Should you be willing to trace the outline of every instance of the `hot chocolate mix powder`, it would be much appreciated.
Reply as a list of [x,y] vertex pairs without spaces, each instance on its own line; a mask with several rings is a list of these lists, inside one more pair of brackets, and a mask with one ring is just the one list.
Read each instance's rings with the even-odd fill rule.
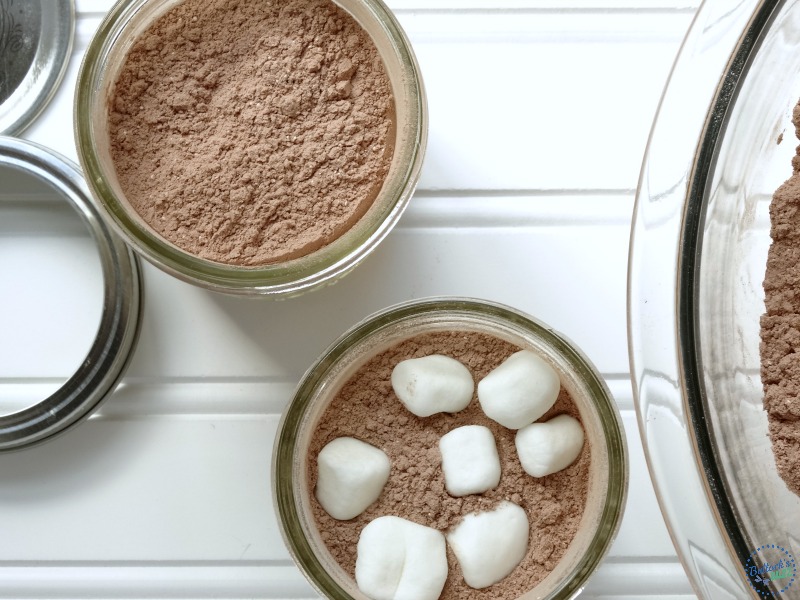
[[[791,491],[800,496],[800,146],[792,161],[793,175],[774,193],[770,208],[772,242],[769,249],[764,284],[766,311],[761,320],[761,378],[764,389],[764,407],[768,415],[769,429],[777,470]],[[800,103],[792,112],[796,133],[800,138]]]
[[[309,451],[309,485],[312,490],[316,480],[316,456],[325,445],[337,437],[352,436],[382,449],[392,461],[390,478],[378,500],[359,516],[349,521],[338,521],[330,517],[316,500],[312,499],[313,513],[323,540],[344,570],[354,577],[357,541],[364,526],[379,516],[394,515],[446,532],[471,512],[491,510],[502,500],[514,502],[525,510],[531,526],[527,553],[515,570],[500,582],[481,591],[466,586],[453,552],[448,548],[449,575],[441,596],[441,600],[512,600],[531,589],[555,567],[576,533],[586,504],[591,450],[587,440],[578,459],[564,470],[543,478],[533,478],[522,470],[514,445],[515,431],[507,429],[485,416],[475,398],[462,412],[419,418],[407,411],[392,390],[390,379],[392,369],[401,360],[435,354],[443,354],[459,360],[470,369],[476,383],[519,348],[498,338],[474,332],[436,332],[409,339],[372,358],[349,379],[326,410],[314,434]],[[497,488],[481,494],[457,498],[448,495],[445,488],[438,443],[441,436],[457,427],[472,424],[485,425],[495,437],[502,468],[501,482]],[[562,388],[556,404],[541,420],[565,413],[580,419],[578,410],[568,393]]]
[[192,254],[217,262],[248,266],[278,262],[308,254],[338,238],[369,209],[389,169],[394,142],[394,104],[388,76],[372,40],[352,18],[329,0],[186,0],[158,19],[134,44],[119,75],[109,103],[110,151],[124,195],[146,223],[170,242]]

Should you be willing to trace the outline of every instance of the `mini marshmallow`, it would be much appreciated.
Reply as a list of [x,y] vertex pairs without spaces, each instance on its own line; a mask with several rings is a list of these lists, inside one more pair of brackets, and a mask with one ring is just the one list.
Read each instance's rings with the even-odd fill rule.
[[391,373],[391,383],[396,395],[408,410],[419,417],[425,417],[441,412],[455,413],[463,409],[471,402],[474,391],[474,381],[468,368],[453,358],[441,355],[430,355],[424,357],[404,360],[397,364]]
[[529,534],[529,524],[527,516],[523,509],[514,503],[504,501],[493,511],[468,514],[447,536],[447,541],[453,550],[460,566],[466,583],[472,588],[483,589],[505,578],[520,562],[526,553]]
[[381,450],[369,444],[351,437],[340,437],[327,444],[320,452],[317,459],[318,473],[315,494],[317,499],[329,515],[338,520],[347,520],[356,517],[378,498],[389,477],[391,463],[387,455]]
[[533,422],[542,416],[555,404],[560,388],[559,376],[552,367],[535,353],[526,349],[513,354],[478,383],[478,399],[485,414],[493,420],[510,429],[519,429]]
[[518,431],[515,440],[516,449],[523,468],[528,474],[534,477],[542,477],[560,471],[574,462],[580,453],[584,442],[584,433],[581,425],[574,417],[564,414],[555,417],[544,423],[534,423]]
[[437,600],[441,594],[448,572],[445,537],[439,531],[396,516],[383,516],[373,520],[362,529],[357,546],[357,556],[355,570],[356,583],[361,591],[373,600]]
[[439,445],[442,457],[442,468],[448,493],[456,497],[479,493],[492,489],[498,485],[501,477],[501,466],[493,434],[487,427],[476,425],[469,425],[454,429],[440,438]]

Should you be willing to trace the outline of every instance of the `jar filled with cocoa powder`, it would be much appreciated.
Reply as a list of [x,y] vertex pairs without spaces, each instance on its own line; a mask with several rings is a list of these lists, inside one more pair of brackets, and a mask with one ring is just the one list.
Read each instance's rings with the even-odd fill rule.
[[427,139],[427,107],[421,75],[410,44],[393,14],[380,0],[273,0],[122,0],[110,10],[87,49],[76,90],[75,129],[78,156],[101,214],[141,256],[178,278],[209,289],[240,295],[291,296],[335,281],[361,262],[393,228],[409,201],[419,176]]
[[[448,574],[438,597],[443,600],[479,598],[509,599],[574,598],[605,556],[618,530],[627,496],[628,468],[625,439],[618,409],[608,389],[593,365],[570,341],[537,320],[510,307],[477,299],[442,297],[406,302],[372,315],[343,334],[305,374],[280,422],[273,455],[273,494],[279,525],[289,552],[315,589],[326,598],[368,600],[358,581],[357,555],[365,528],[384,516],[399,517],[447,535]],[[520,350],[537,354],[557,375],[558,397],[541,422],[566,415],[579,421],[584,433],[583,447],[575,460],[560,472],[532,478],[523,471],[515,447],[515,432],[487,418],[477,394],[456,412],[418,416],[407,411],[393,390],[393,368],[402,360],[440,354],[461,361],[477,383]],[[478,590],[466,584],[459,560],[450,547],[450,534],[466,516],[511,502],[525,510],[530,526],[526,551],[514,568],[498,582]],[[318,461],[325,443],[348,436],[384,451],[391,462],[386,482],[376,499],[360,515],[332,518],[320,504]],[[439,442],[444,434],[466,425],[486,426],[494,436],[502,468],[500,480],[487,491],[454,498],[444,480]]]

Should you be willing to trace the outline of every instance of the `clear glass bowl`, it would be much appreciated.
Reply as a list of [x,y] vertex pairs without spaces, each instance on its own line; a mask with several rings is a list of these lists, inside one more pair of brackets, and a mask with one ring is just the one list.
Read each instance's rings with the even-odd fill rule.
[[341,569],[324,545],[314,523],[307,477],[308,448],[317,422],[338,390],[352,374],[372,356],[413,336],[434,331],[470,331],[486,333],[539,353],[556,369],[577,406],[592,449],[590,481],[587,504],[579,531],[564,557],[546,579],[521,598],[571,599],[579,593],[606,553],[618,530],[627,495],[628,467],[625,439],[617,407],[602,378],[584,355],[562,336],[534,319],[508,307],[484,301],[462,298],[432,298],[409,302],[386,309],[357,324],[332,345],[305,374],[282,418],[276,438],[273,457],[273,492],[279,526],[290,553],[313,586],[324,598],[366,600],[350,576]]
[[790,492],[777,474],[767,430],[760,377],[759,320],[765,309],[762,285],[770,240],[768,207],[774,190],[791,175],[791,159],[797,146],[790,112],[800,97],[800,5],[795,0],[706,0],[699,10],[673,70],[651,136],[642,171],[633,224],[629,277],[629,328],[632,370],[640,428],[653,481],[679,555],[698,595],[703,598],[800,597],[800,585],[787,586],[789,578],[762,585],[745,570],[754,558],[766,561],[765,545],[777,560],[782,551],[794,555],[800,550],[800,499]]
[[354,226],[333,242],[308,255],[275,264],[255,267],[241,267],[205,260],[182,250],[155,233],[133,210],[121,191],[110,156],[107,117],[107,100],[130,46],[153,21],[182,0],[121,0],[109,11],[87,49],[78,79],[75,102],[75,132],[78,155],[93,195],[103,214],[138,253],[162,269],[186,281],[213,290],[242,295],[290,296],[333,282],[354,268],[382,241],[399,219],[412,195],[419,176],[427,141],[427,105],[421,74],[409,41],[393,14],[380,0],[335,0],[337,4],[351,15],[373,39],[386,67],[394,94],[396,117],[396,138],[392,163],[381,190],[368,211]]

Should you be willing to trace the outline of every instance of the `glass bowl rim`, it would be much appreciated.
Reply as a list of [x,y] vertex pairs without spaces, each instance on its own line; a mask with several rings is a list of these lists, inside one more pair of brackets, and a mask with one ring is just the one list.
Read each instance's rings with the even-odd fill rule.
[[[723,569],[742,593],[753,592],[742,567],[756,545],[740,531],[710,433],[697,321],[701,240],[710,185],[715,169],[720,137],[728,124],[731,109],[754,56],[775,15],[788,0],[744,0],[733,7],[727,0],[703,0],[685,37],[667,81],[649,137],[638,182],[630,235],[627,302],[629,351],[635,410],[646,461],[661,511],[678,556],[696,594],[703,598],[703,580],[712,579]],[[667,459],[648,429],[650,404],[666,407],[684,433],[669,440],[672,445],[692,456],[692,465],[681,465],[685,483],[705,499],[701,506],[683,506],[685,491],[671,488]],[[669,237],[670,273],[661,273],[663,281],[658,289],[645,289],[643,273],[661,266],[654,259],[647,238],[647,221],[662,218],[658,225]],[[682,167],[671,181],[679,184],[651,192],[650,183],[654,162],[653,155],[657,155],[662,164],[671,162]],[[714,523],[715,531],[694,532],[689,521],[681,518],[683,509],[701,513]],[[714,568],[705,567],[688,551],[693,548],[702,553],[716,548]],[[658,375],[663,384],[655,398],[644,383],[649,375]],[[646,358],[666,349],[668,356],[656,364],[648,364]],[[700,99],[680,114],[686,95]]]

